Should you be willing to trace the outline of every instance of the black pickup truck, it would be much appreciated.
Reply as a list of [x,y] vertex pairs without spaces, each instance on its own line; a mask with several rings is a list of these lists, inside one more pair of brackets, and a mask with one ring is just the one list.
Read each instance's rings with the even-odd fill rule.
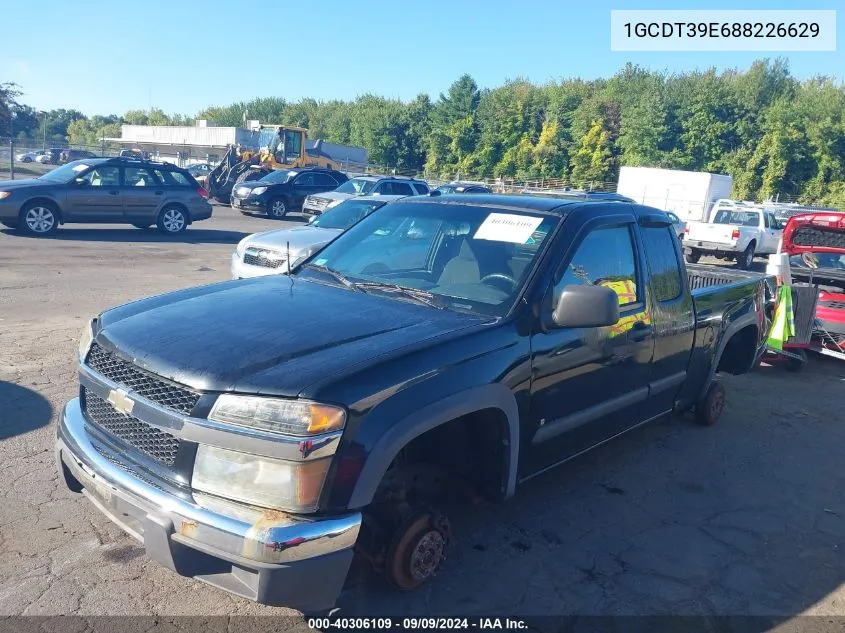
[[103,512],[144,545],[149,556],[177,572],[261,602],[315,612],[333,606],[356,553],[401,590],[418,588],[438,570],[450,540],[449,522],[440,505],[445,489],[502,500],[512,497],[518,484],[652,419],[691,409],[697,423],[714,424],[725,399],[717,372],[742,373],[754,368],[763,350],[767,277],[750,273],[723,275],[708,267],[685,268],[681,246],[665,213],[633,203],[478,194],[411,198],[382,207],[287,275],[218,283],[139,300],[101,313],[85,330],[79,349],[80,394],[66,405],[58,427],[57,461],[69,489],[84,493]]

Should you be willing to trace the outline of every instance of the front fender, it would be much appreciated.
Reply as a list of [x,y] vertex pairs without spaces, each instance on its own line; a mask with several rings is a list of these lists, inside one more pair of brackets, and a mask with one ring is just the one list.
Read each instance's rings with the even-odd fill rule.
[[417,437],[438,426],[465,415],[487,409],[499,409],[507,420],[508,445],[505,454],[506,463],[502,466],[506,469],[505,499],[511,497],[515,491],[520,440],[518,407],[513,394],[504,384],[496,383],[467,389],[419,409],[399,420],[376,442],[363,467],[354,488],[348,505],[350,509],[361,508],[370,504],[387,470],[402,448]]

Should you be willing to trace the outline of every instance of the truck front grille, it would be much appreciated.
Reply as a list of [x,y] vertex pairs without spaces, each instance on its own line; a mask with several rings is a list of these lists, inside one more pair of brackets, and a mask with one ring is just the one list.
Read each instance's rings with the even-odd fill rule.
[[264,249],[248,248],[245,253],[243,258],[244,264],[274,269],[281,267],[285,262],[285,257],[276,251]]
[[116,410],[109,402],[83,388],[82,392],[83,408],[88,419],[99,428],[126,443],[166,466],[173,467],[180,445],[180,440],[171,434]]
[[330,202],[330,200],[326,198],[316,197],[308,197],[308,207],[319,210],[325,210]]
[[112,381],[129,389],[155,403],[187,415],[191,413],[201,395],[187,388],[173,384],[141,370],[94,343],[87,356],[86,363],[90,368]]

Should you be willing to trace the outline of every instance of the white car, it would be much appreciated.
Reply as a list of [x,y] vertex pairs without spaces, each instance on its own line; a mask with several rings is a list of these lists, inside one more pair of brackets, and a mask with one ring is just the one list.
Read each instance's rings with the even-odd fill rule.
[[727,259],[735,259],[739,268],[746,269],[751,267],[755,255],[773,254],[778,251],[783,229],[772,211],[752,204],[721,200],[714,205],[709,222],[689,222],[684,240],[687,262],[696,263],[704,253]]
[[324,214],[313,216],[307,225],[266,231],[248,236],[240,241],[231,257],[231,274],[233,279],[242,279],[277,274],[286,274],[296,265],[321,249],[350,227],[390,201],[404,196],[363,196],[342,202]]
[[19,154],[15,157],[18,162],[27,163],[37,161],[38,157],[45,154],[45,150],[38,150],[36,151],[32,151]]
[[381,196],[402,197],[417,195],[426,195],[430,191],[428,186],[424,181],[411,178],[394,176],[377,176],[369,175],[352,178],[342,184],[335,190],[307,196],[302,204],[302,213],[308,215],[316,215],[334,207],[344,200],[358,196]]

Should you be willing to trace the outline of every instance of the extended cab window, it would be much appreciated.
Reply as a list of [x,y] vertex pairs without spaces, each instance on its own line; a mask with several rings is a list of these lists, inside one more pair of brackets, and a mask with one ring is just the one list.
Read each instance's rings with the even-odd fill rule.
[[660,302],[673,300],[681,296],[682,284],[680,273],[681,268],[674,245],[674,234],[669,227],[651,227],[641,229],[646,255],[651,271],[651,286],[655,300]]
[[619,296],[620,307],[642,301],[641,290],[637,285],[637,272],[635,252],[630,228],[626,226],[595,229],[584,238],[555,287],[554,298],[557,301],[564,287],[568,285],[604,285],[614,290]]

